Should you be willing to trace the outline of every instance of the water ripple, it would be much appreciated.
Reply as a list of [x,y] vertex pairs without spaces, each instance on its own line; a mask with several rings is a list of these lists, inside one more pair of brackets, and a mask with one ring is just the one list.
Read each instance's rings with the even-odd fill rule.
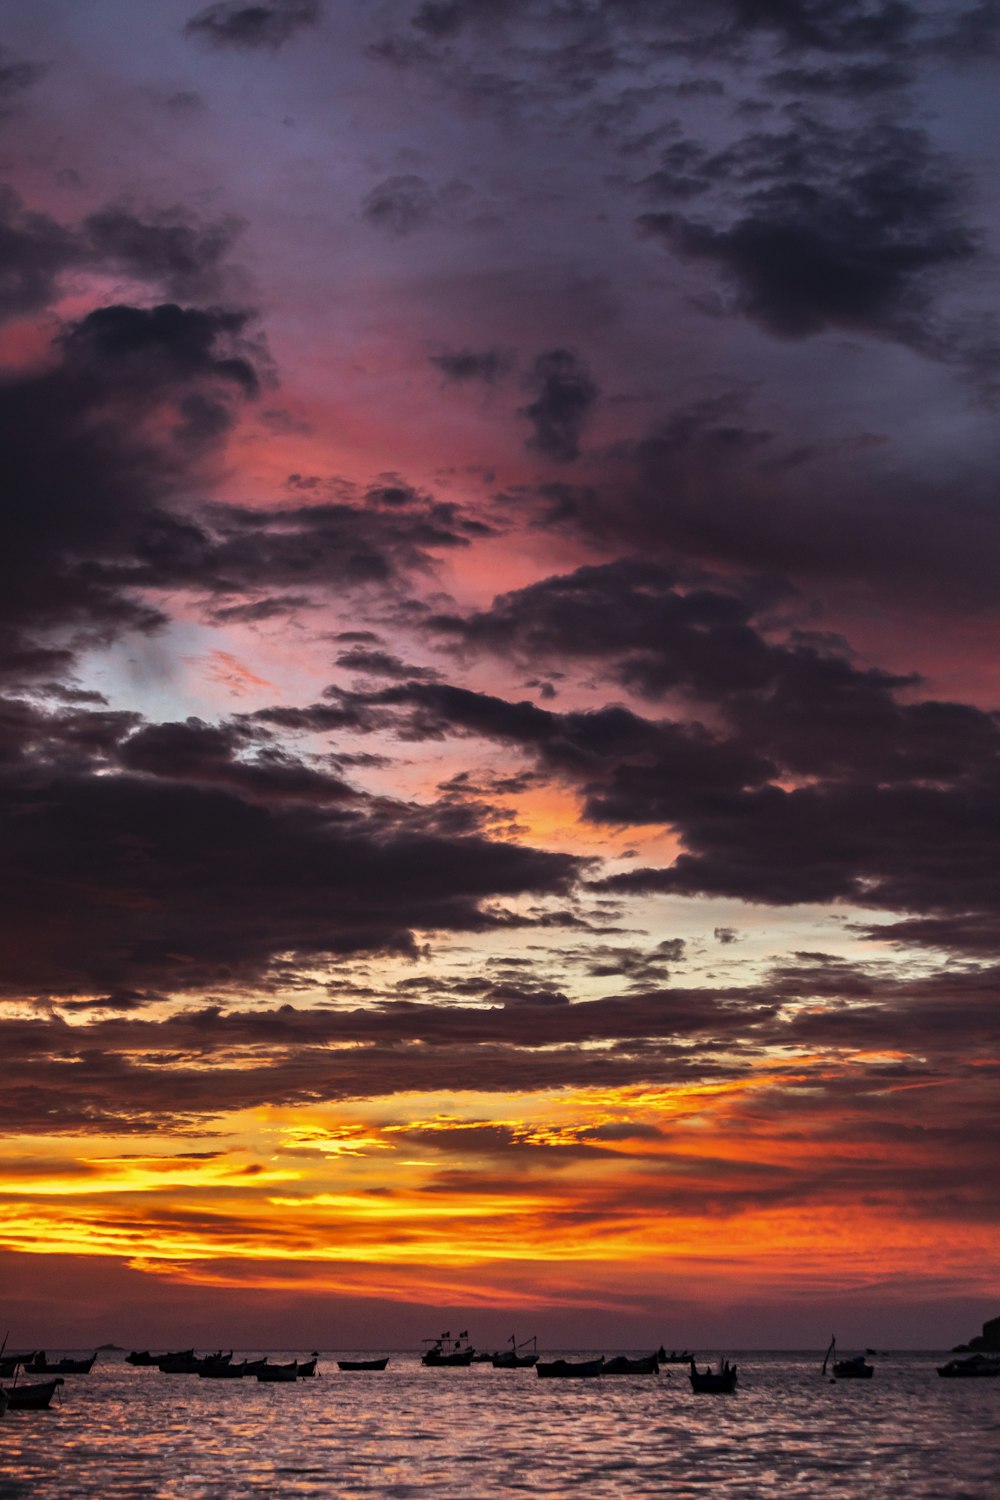
[[765,1500],[997,1500],[995,1458],[1000,1427],[1000,1381],[940,1381],[931,1356],[898,1356],[881,1361],[871,1384],[823,1381],[812,1358],[756,1354],[740,1357],[740,1389],[731,1397],[694,1397],[682,1369],[653,1378],[560,1382],[539,1381],[532,1371],[498,1372],[485,1365],[459,1371],[425,1371],[413,1355],[396,1355],[385,1374],[327,1374],[291,1385],[264,1385],[253,1380],[211,1381],[127,1366],[118,1355],[103,1357],[89,1377],[67,1377],[60,1404],[46,1413],[8,1413],[0,1427],[0,1500],[273,1500],[273,1496],[403,1500],[432,1494],[440,1500],[492,1500],[509,1493],[564,1500],[584,1494],[607,1500],[699,1500]]

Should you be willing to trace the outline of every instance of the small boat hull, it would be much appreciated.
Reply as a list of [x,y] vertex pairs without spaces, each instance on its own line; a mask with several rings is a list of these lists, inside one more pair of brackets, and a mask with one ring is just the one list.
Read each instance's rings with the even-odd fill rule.
[[630,1358],[623,1356],[617,1356],[605,1362],[601,1371],[602,1376],[627,1376],[654,1375],[659,1372],[659,1364],[658,1357],[654,1354],[644,1357]]
[[937,1368],[938,1375],[947,1378],[983,1378],[1000,1377],[1000,1358],[991,1358],[981,1355],[975,1355],[968,1359],[950,1361],[945,1365]]
[[695,1361],[691,1360],[689,1376],[693,1393],[702,1394],[730,1394],[735,1391],[737,1384],[737,1367],[725,1361],[720,1362],[720,1367],[716,1372],[709,1369],[699,1373]]
[[82,1374],[90,1373],[96,1359],[96,1353],[88,1358],[80,1359],[65,1358],[53,1361],[49,1361],[44,1358],[37,1358],[31,1363],[23,1366],[27,1373],[34,1374],[49,1374],[53,1375]]
[[208,1365],[198,1370],[199,1378],[218,1379],[241,1379],[248,1373],[245,1361],[235,1364],[227,1362],[214,1365]]
[[722,1374],[713,1372],[699,1374],[691,1373],[690,1378],[693,1393],[701,1394],[731,1394],[736,1390],[737,1378],[735,1370]]
[[560,1359],[549,1362],[540,1362],[535,1365],[536,1374],[542,1378],[591,1378],[600,1376],[605,1362],[603,1356],[595,1360],[571,1362]]
[[385,1370],[389,1362],[389,1356],[380,1359],[353,1361],[338,1361],[338,1368],[342,1371],[356,1372],[360,1371],[377,1372]]
[[60,1376],[50,1381],[17,1386],[8,1389],[4,1392],[8,1410],[40,1410],[47,1409],[57,1388],[65,1383]]

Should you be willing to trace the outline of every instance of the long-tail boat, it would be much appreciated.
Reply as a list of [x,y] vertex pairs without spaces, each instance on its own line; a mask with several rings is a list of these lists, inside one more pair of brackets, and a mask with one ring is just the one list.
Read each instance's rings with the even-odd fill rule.
[[40,1410],[48,1408],[55,1390],[64,1384],[64,1380],[59,1376],[49,1381],[8,1387],[4,1392],[9,1410]]
[[693,1393],[729,1394],[735,1391],[737,1383],[737,1366],[729,1364],[728,1360],[721,1360],[718,1372],[708,1368],[703,1372],[699,1372],[692,1357],[689,1374]]
[[603,1355],[593,1360],[571,1362],[560,1358],[549,1362],[540,1362],[535,1365],[536,1374],[542,1378],[587,1378],[600,1376],[605,1362]]

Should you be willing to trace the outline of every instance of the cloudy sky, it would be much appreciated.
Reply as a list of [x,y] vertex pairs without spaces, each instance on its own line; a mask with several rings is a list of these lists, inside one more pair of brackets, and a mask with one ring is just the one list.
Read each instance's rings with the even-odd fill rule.
[[226,0],[14,0],[0,36],[0,820],[1,1263],[15,1342],[414,1344],[457,1317],[494,1346],[514,1327],[560,1343],[784,1345],[955,1343],[995,1312],[1000,840],[997,473],[1000,210],[994,143],[1000,4],[980,0]]

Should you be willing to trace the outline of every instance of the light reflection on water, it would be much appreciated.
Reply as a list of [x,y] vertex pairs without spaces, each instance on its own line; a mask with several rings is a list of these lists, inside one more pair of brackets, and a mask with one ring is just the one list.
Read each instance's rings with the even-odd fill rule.
[[532,1371],[426,1370],[412,1354],[394,1356],[385,1374],[339,1373],[331,1356],[321,1376],[291,1385],[207,1380],[130,1367],[117,1355],[101,1355],[92,1375],[66,1378],[61,1404],[46,1413],[8,1413],[0,1425],[0,1500],[239,1500],[243,1497],[440,1497],[444,1500],[499,1500],[506,1495],[640,1500],[663,1495],[727,1500],[996,1500],[1000,1380],[944,1381],[934,1371],[942,1356],[900,1355],[878,1360],[874,1381],[831,1383],[820,1376],[816,1357],[755,1354],[738,1357],[741,1385],[732,1397],[693,1396],[682,1366],[660,1376],[576,1381],[540,1381]]

